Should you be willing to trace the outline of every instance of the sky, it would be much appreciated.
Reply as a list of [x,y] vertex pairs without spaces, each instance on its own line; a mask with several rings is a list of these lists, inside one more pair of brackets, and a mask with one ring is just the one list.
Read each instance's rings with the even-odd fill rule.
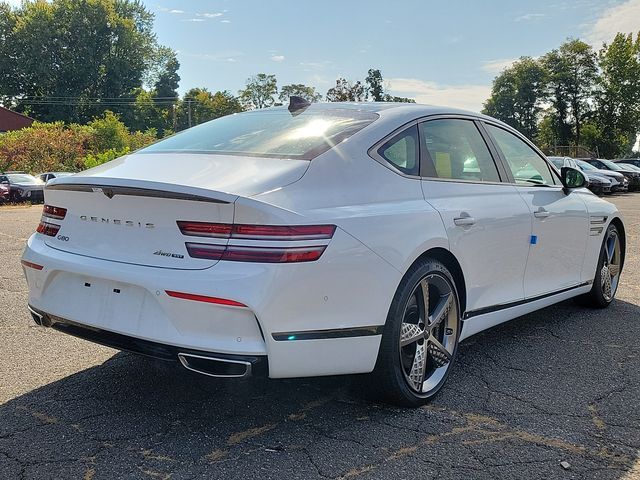
[[[479,111],[489,94],[492,80],[500,71],[520,56],[537,57],[557,47],[568,38],[580,38],[600,49],[603,41],[610,41],[617,31],[630,32],[640,30],[640,0],[448,0],[396,0],[392,2],[376,0],[142,0],[156,16],[155,26],[159,42],[177,51],[180,64],[180,93],[194,87],[205,87],[212,91],[228,90],[236,94],[249,76],[259,73],[276,74],[279,86],[291,83],[302,83],[313,86],[323,95],[341,76],[353,81],[365,79],[368,68],[380,68],[390,93],[414,98],[420,103],[439,104]],[[15,5],[21,0],[10,0]]]

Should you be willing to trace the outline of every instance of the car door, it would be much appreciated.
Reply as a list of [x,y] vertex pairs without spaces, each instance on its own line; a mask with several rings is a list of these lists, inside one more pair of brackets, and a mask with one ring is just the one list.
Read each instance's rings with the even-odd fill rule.
[[581,271],[586,248],[589,230],[589,222],[586,204],[580,197],[580,193],[569,193],[564,190],[559,178],[541,154],[521,137],[497,125],[485,124],[486,129],[500,154],[506,169],[517,189],[529,208],[533,227],[524,281],[525,298],[531,298],[579,285],[581,281]]
[[456,256],[464,273],[467,290],[467,313],[524,299],[523,281],[531,231],[531,220],[528,208],[514,186],[501,181],[506,175],[501,165],[495,161],[491,150],[474,119],[465,117],[451,118],[431,118],[419,124],[422,186],[425,200],[439,212],[447,232],[451,252]]

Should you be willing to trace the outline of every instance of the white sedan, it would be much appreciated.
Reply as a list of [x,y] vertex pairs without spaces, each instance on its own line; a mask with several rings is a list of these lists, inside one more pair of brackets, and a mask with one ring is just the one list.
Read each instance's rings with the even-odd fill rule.
[[273,378],[370,373],[388,401],[411,406],[423,404],[443,386],[454,361],[459,342],[487,328],[577,295],[594,307],[606,307],[614,298],[625,259],[625,227],[615,206],[588,192],[582,172],[565,167],[559,175],[532,143],[508,126],[489,117],[448,108],[393,103],[311,104],[294,97],[290,105],[228,116],[197,126],[139,151],[74,176],[48,182],[41,225],[28,242],[22,261],[29,287],[29,307],[36,323],[102,344],[182,364],[185,368],[212,376],[241,377],[260,372]]

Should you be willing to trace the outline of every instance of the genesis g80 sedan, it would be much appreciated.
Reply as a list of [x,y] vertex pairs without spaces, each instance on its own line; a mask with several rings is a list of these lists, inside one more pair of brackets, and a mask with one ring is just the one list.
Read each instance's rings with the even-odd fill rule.
[[273,378],[370,373],[387,401],[409,406],[422,405],[442,387],[454,362],[459,342],[487,328],[574,296],[595,307],[606,307],[614,298],[624,262],[626,230],[616,207],[589,192],[582,172],[565,166],[558,172],[534,145],[512,128],[490,117],[449,108],[389,103],[341,103],[311,104],[293,96],[289,105],[231,115],[199,125],[134,153],[70,177],[51,179],[45,189],[45,204],[40,225],[29,240],[22,261],[29,287],[29,308],[36,323],[95,342],[181,364],[187,369],[217,377],[241,377],[259,373]]

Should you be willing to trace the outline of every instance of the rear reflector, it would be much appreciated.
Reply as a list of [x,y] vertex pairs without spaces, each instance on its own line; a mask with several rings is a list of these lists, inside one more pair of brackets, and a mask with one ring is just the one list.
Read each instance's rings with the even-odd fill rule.
[[336,229],[336,225],[304,225],[294,226],[225,224],[201,222],[179,221],[177,223],[179,228],[184,235],[204,237],[244,239],[249,240],[282,240],[286,241],[331,239]]
[[21,264],[26,267],[31,268],[37,270],[42,270],[44,267],[41,265],[30,262],[25,260],[21,260]]
[[56,236],[61,227],[59,225],[50,223],[43,221],[41,221],[37,228],[36,232],[52,237]]
[[247,306],[237,301],[222,298],[199,295],[173,291],[166,290],[167,295],[176,298],[195,301],[230,306],[241,307],[245,307]]
[[318,260],[326,248],[324,245],[318,246],[290,247],[277,248],[271,247],[256,247],[238,246],[232,245],[226,246],[192,243],[186,243],[186,247],[188,252],[191,257],[212,260],[218,260],[267,263],[287,263],[306,262]]
[[46,217],[58,220],[62,220],[66,217],[67,209],[61,207],[57,207],[45,204],[43,208],[43,217]]

